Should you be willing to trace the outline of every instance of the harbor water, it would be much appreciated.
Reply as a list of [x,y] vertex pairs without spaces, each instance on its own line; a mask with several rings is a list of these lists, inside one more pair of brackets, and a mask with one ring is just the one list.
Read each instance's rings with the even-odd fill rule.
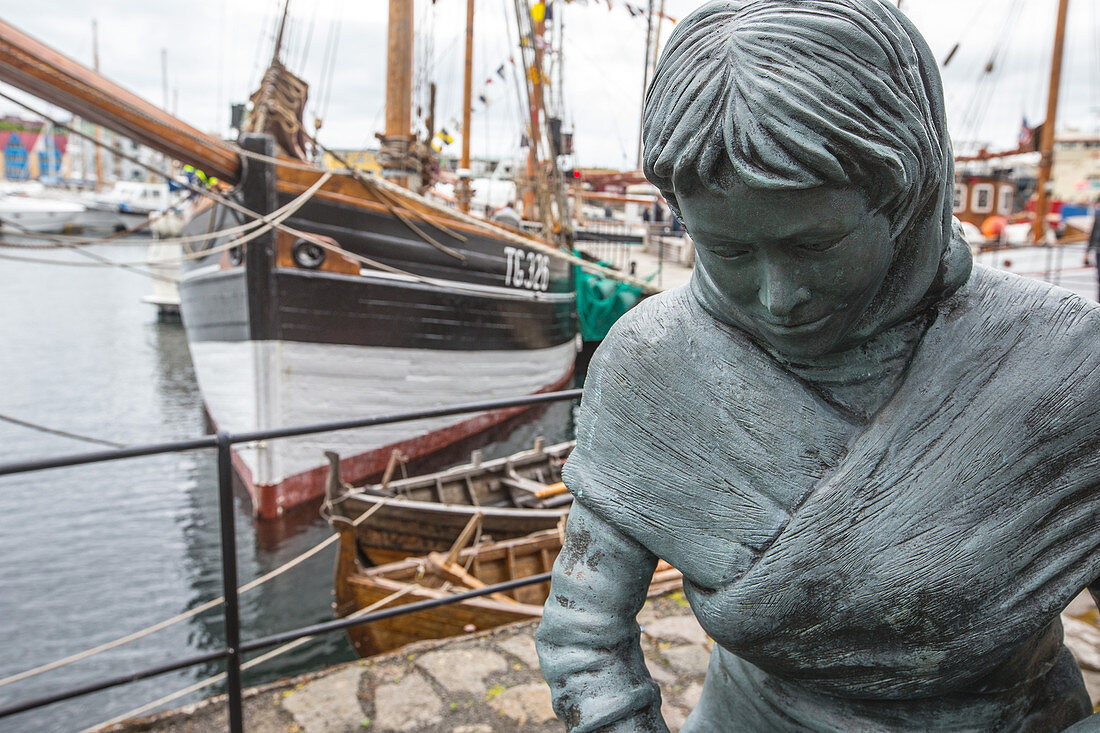
[[[107,642],[205,603],[222,593],[215,456],[209,449],[0,477],[0,679]],[[92,261],[74,252],[0,248],[0,385],[0,462],[100,450],[103,446],[30,429],[14,420],[126,445],[194,438],[208,431],[182,325],[158,322],[154,307],[141,302],[152,282],[136,272],[105,266],[63,266],[6,259],[13,256],[88,264]],[[222,647],[222,611],[216,608],[127,645],[34,677],[0,687],[1,706]],[[248,639],[330,619],[334,546],[241,597],[242,637]],[[221,672],[222,664],[216,662],[96,693],[0,720],[0,731],[79,731],[110,719]],[[275,521],[252,520],[248,497],[239,489],[236,496],[239,579],[242,584],[275,568],[327,538],[331,532],[314,505],[302,507]],[[460,461],[476,446],[489,458],[528,447],[537,435],[554,442],[572,437],[572,406],[561,403],[527,415],[413,468],[425,471]],[[355,658],[343,633],[327,635],[245,672],[245,685],[258,684]],[[95,254],[119,262],[141,261],[145,249],[124,244],[94,247]],[[175,707],[224,689],[214,685],[171,702]],[[464,400],[457,385],[454,403]]]

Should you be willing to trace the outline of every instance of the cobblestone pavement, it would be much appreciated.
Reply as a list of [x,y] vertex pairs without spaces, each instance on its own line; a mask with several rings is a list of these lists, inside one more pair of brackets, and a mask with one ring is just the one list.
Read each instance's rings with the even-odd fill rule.
[[[526,623],[471,636],[414,645],[396,653],[249,690],[245,702],[246,731],[301,733],[401,732],[408,733],[528,733],[563,730],[551,711],[549,690],[539,671],[533,640],[536,623]],[[695,620],[681,593],[675,592],[649,601],[639,616],[643,647],[651,674],[661,687],[664,718],[675,733],[699,698],[712,644]],[[105,729],[102,733],[212,733],[226,730],[224,697],[216,697],[198,704]],[[1084,596],[1073,603],[1063,616],[1067,642],[1081,663],[1094,705],[1100,704],[1100,624],[1095,606]]]

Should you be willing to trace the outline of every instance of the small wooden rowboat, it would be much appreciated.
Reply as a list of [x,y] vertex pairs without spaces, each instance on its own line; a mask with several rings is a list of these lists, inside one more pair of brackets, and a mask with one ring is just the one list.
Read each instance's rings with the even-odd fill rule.
[[473,544],[488,540],[499,541],[522,537],[557,526],[566,514],[573,499],[561,482],[561,469],[576,441],[547,446],[539,439],[532,449],[485,462],[476,451],[470,463],[435,473],[391,480],[400,456],[393,454],[381,483],[355,488],[342,483],[339,472],[340,456],[327,452],[330,468],[326,491],[326,511],[334,523],[355,523],[358,550],[373,564],[378,565],[450,549],[475,515],[480,515],[479,534]]
[[[476,533],[481,519],[475,514],[449,553],[437,552],[376,567],[364,567],[359,558],[354,527],[344,522],[335,522],[342,536],[336,567],[336,614],[342,617],[434,598],[549,571],[562,547],[563,527],[537,532],[525,537],[483,544],[461,549]],[[359,655],[364,657],[389,651],[413,642],[459,635],[512,623],[540,618],[549,590],[549,582],[527,586],[350,628],[347,633]],[[662,561],[657,567],[650,590],[651,594],[673,589],[681,584],[680,573]]]

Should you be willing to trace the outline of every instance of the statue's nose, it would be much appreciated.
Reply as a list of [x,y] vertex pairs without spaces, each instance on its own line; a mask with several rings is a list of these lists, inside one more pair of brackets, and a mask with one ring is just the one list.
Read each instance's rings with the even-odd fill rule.
[[786,318],[799,305],[809,300],[810,292],[806,286],[800,284],[796,272],[780,263],[764,262],[760,280],[758,293],[759,301],[770,314],[777,318]]

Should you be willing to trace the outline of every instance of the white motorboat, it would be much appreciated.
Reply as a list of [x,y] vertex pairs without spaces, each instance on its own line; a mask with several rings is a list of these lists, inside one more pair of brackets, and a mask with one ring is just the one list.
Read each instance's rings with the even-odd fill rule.
[[150,214],[168,209],[171,204],[168,185],[164,183],[151,183],[136,181],[117,181],[106,191],[82,193],[78,201],[87,209],[76,222],[81,228],[99,230],[118,230],[127,229],[139,224],[148,218]]
[[0,196],[0,226],[12,233],[28,232],[47,233],[61,232],[86,210],[84,205],[74,202],[26,195],[11,194]]

